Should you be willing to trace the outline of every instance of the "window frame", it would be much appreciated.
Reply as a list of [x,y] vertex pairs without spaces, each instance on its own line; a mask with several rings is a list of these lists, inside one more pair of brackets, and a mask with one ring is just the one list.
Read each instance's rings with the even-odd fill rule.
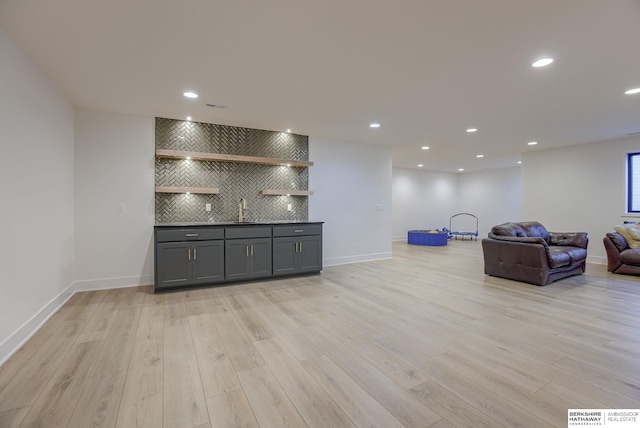
[[[626,153],[626,175],[625,179],[626,185],[625,204],[626,208],[625,211],[627,214],[640,215],[640,195],[638,195],[635,205],[639,208],[633,211],[634,204],[633,191],[634,191],[633,180],[634,176],[637,176],[636,184],[640,191],[640,151],[635,151]],[[635,158],[637,162],[635,174],[634,173],[633,162]]]

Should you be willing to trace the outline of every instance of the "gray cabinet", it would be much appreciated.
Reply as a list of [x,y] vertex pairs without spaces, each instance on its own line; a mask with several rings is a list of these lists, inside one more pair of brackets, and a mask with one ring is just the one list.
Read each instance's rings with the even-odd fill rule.
[[224,280],[224,229],[199,230],[183,229],[156,230],[155,267],[155,288],[172,288],[219,282]]
[[225,260],[226,280],[236,280],[247,279],[270,276],[272,272],[271,265],[272,256],[271,247],[271,238],[258,238],[254,239],[239,239],[227,240],[225,243],[226,256]]
[[273,231],[273,275],[286,275],[319,272],[322,268],[322,224],[292,225],[274,226]]
[[255,279],[269,277],[319,272],[322,268],[322,223],[286,224],[257,224],[195,225],[182,226],[168,225],[155,227],[155,290]]
[[272,272],[272,255],[271,242],[272,228],[263,226],[234,226],[225,229],[225,249],[226,255],[225,260],[226,280],[238,280],[262,277],[271,276]]

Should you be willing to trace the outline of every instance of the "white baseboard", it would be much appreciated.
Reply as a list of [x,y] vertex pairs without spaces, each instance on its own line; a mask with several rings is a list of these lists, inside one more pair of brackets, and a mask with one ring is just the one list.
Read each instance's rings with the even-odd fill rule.
[[599,264],[607,264],[607,258],[603,256],[596,256],[588,255],[587,260],[588,263]]
[[382,253],[376,253],[353,256],[342,257],[330,258],[323,260],[323,266],[334,266],[346,264],[388,259],[392,258],[392,252],[384,252]]
[[71,284],[55,297],[12,334],[0,344],[0,366],[14,354],[27,340],[32,337],[52,315],[76,292],[101,290],[105,289],[122,288],[153,284],[153,275],[136,276],[76,281]]
[[153,284],[154,280],[152,275],[143,275],[139,276],[134,276],[96,279],[74,281],[76,291],[91,291],[108,289],[132,287]]
[[0,345],[0,367],[7,360],[34,334],[35,334],[42,325],[75,293],[75,283],[72,283],[43,307],[12,334],[3,341]]
[[392,236],[392,241],[405,241],[407,240],[407,236],[405,235],[401,235],[399,236]]

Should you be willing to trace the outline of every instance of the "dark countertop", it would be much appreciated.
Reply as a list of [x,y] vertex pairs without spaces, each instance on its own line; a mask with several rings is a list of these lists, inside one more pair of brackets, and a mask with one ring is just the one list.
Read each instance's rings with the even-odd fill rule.
[[275,225],[298,224],[310,224],[325,223],[320,221],[303,221],[281,220],[272,220],[270,221],[255,221],[235,222],[231,221],[225,222],[187,222],[165,223],[156,223],[154,227],[158,228],[167,227],[191,227],[214,226],[222,226],[226,227],[233,226],[242,226],[265,225]]

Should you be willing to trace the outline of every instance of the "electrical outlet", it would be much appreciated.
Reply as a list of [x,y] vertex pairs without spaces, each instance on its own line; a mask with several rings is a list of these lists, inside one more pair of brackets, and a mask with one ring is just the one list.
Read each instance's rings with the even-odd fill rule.
[[205,206],[205,210],[208,212],[212,211],[211,210],[211,204],[209,203],[208,202]]
[[287,207],[287,211],[291,212],[292,210],[292,204],[288,204]]

